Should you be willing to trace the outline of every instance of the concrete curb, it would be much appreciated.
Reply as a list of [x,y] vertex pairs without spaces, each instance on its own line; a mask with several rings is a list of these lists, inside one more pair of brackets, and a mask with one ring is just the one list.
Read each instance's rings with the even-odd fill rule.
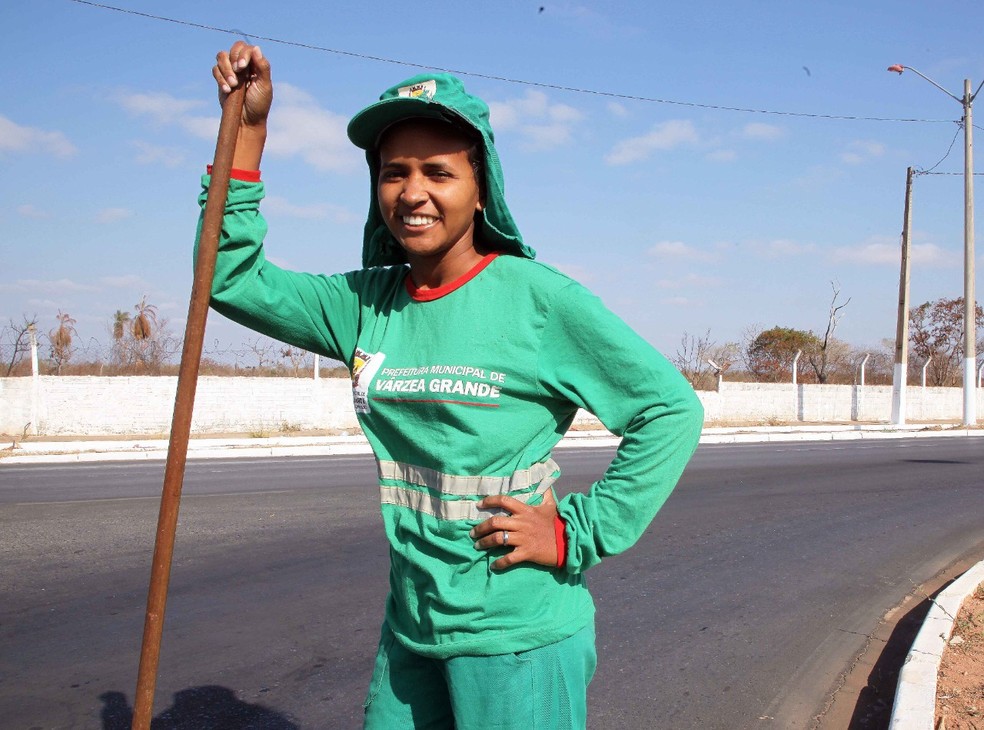
[[[900,426],[877,424],[851,425],[756,426],[752,427],[710,427],[703,429],[701,444],[765,443],[928,437],[984,436],[984,430],[919,424]],[[295,436],[216,438],[198,438],[189,441],[188,459],[245,458],[342,455],[372,453],[368,442],[361,433],[353,435],[301,437]],[[94,438],[64,441],[25,441],[0,450],[0,465],[138,460],[166,460],[168,439],[99,440]],[[617,446],[621,440],[605,430],[570,431],[559,444],[559,448]]]
[[943,653],[950,639],[956,617],[965,599],[971,595],[984,580],[984,560],[966,572],[937,596],[906,658],[900,674],[890,724],[891,730],[930,730],[934,729],[938,674]]

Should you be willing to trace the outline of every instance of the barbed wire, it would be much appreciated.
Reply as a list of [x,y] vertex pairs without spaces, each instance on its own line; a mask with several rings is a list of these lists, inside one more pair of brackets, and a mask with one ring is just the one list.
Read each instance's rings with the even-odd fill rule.
[[831,120],[912,123],[953,123],[951,119],[898,118],[801,112],[735,107],[706,103],[666,99],[604,90],[585,88],[525,79],[520,79],[464,69],[455,69],[316,45],[308,43],[263,35],[231,28],[226,28],[119,7],[87,0],[67,0],[78,4],[141,17],[151,20],[222,33],[288,46],[375,62],[403,66],[544,89],[630,101],[681,106],[719,111]]

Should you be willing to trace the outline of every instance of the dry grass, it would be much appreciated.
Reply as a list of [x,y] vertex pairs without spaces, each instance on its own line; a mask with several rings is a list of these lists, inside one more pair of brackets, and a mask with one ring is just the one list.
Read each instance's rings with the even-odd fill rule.
[[984,730],[984,583],[964,603],[956,619],[952,636],[942,658],[938,680],[935,730]]

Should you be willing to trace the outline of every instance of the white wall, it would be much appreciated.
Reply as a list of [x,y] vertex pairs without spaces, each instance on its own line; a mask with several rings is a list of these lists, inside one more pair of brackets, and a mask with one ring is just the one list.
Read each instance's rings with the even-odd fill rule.
[[[170,431],[177,377],[96,377],[42,376],[0,379],[0,433],[12,435],[162,435]],[[198,434],[229,432],[267,434],[297,430],[358,430],[348,379],[220,377],[203,376],[198,381],[192,432]],[[889,421],[891,413],[891,386],[874,386],[761,384],[724,382],[720,392],[699,392],[708,424],[729,423]],[[910,422],[962,420],[962,388],[908,387],[906,420]],[[984,417],[984,391],[977,389],[978,414]],[[576,422],[589,426],[594,420],[583,412]]]
[[[42,376],[38,378],[0,378],[0,433],[19,435],[23,434],[58,435],[166,434],[170,429],[177,383],[177,377],[102,377]],[[351,399],[351,386],[347,379],[328,379],[217,377],[203,376],[198,381],[191,433],[272,433],[302,429],[358,429]]]

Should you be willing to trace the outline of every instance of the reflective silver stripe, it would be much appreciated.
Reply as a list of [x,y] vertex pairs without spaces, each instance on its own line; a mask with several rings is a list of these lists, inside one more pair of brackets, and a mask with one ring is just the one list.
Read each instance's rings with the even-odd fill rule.
[[551,458],[544,462],[538,463],[525,470],[520,470],[507,477],[483,476],[468,476],[447,474],[431,469],[399,462],[378,460],[377,464],[380,480],[394,480],[428,488],[446,495],[465,496],[482,496],[508,493],[525,490],[550,477],[560,469]]
[[[408,488],[380,486],[380,499],[382,504],[390,504],[409,509],[445,520],[467,520],[480,521],[506,512],[500,509],[481,509],[477,507],[478,500],[467,499],[445,500],[426,491]],[[535,491],[515,496],[517,500],[527,503],[536,495],[542,494],[548,490],[556,479],[552,474],[542,480]]]

